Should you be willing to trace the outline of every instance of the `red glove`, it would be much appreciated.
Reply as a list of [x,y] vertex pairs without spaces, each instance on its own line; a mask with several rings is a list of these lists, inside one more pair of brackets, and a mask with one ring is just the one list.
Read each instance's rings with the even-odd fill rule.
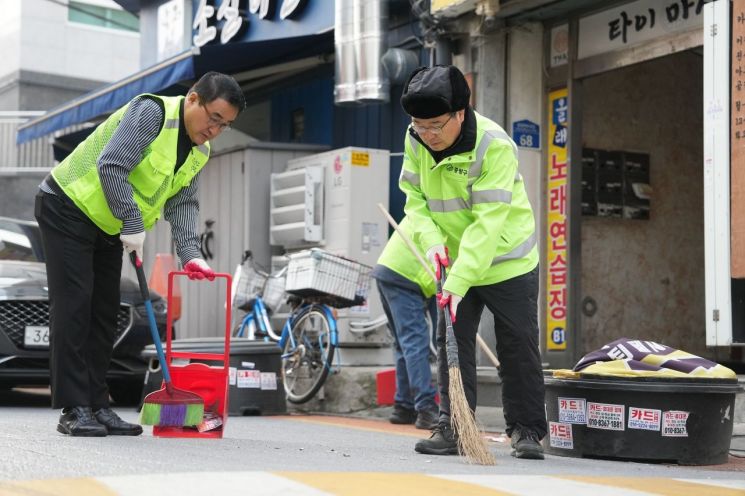
[[451,316],[452,323],[455,323],[456,320],[457,308],[459,304],[462,301],[462,297],[448,292],[449,291],[443,291],[442,293],[437,295],[437,303],[441,308],[445,308],[447,306]]
[[215,273],[204,260],[200,258],[196,258],[191,260],[185,264],[184,269],[187,272],[190,279],[202,280],[206,278],[211,281],[215,279]]
[[431,247],[427,250],[426,256],[428,260],[432,263],[436,277],[436,279],[440,280],[440,263],[446,267],[450,266],[448,256],[447,249],[443,244],[439,244]]

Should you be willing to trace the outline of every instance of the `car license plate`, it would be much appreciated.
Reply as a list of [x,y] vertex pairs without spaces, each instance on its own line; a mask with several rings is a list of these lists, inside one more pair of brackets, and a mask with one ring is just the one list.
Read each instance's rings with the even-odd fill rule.
[[49,326],[25,326],[24,344],[26,347],[49,348]]

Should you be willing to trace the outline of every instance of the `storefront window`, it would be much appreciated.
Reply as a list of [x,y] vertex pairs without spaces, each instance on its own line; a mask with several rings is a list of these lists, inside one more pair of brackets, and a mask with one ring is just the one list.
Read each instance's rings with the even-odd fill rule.
[[71,22],[101,27],[128,31],[139,32],[139,19],[135,16],[127,11],[108,8],[100,6],[88,4],[80,2],[70,1],[68,5],[68,20]]

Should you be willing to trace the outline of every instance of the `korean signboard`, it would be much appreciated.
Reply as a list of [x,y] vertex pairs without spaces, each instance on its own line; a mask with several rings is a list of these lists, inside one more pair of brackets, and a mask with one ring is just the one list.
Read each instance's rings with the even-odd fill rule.
[[730,130],[731,149],[730,170],[732,194],[731,215],[731,272],[733,278],[745,278],[745,217],[742,213],[745,202],[744,188],[745,182],[745,0],[736,0],[732,2],[731,47],[731,92],[730,113],[731,117]]
[[201,47],[207,44],[224,44],[241,41],[255,41],[271,39],[295,37],[320,33],[333,28],[334,22],[334,2],[323,0],[192,0],[194,16],[192,22],[192,41],[194,46]]
[[548,350],[566,350],[566,316],[568,304],[567,297],[568,254],[567,243],[567,215],[568,159],[567,155],[568,123],[568,90],[564,88],[549,93],[548,110],[549,108],[548,162],[547,235],[546,239],[547,253],[546,329]]
[[578,59],[584,58],[628,47],[672,33],[693,29],[703,29],[703,10],[704,0],[640,0],[579,19]]

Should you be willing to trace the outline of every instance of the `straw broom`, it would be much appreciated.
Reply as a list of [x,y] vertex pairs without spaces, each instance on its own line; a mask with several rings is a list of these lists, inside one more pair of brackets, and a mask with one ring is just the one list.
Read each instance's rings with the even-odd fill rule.
[[[496,460],[487,447],[482,433],[477,424],[473,413],[467,403],[459,365],[458,350],[449,309],[438,309],[438,321],[443,322],[444,315],[446,339],[446,351],[449,377],[448,390],[450,401],[452,427],[457,434],[458,447],[460,454],[466,457],[468,462],[483,465],[496,465]],[[440,279],[436,278],[429,265],[421,256],[408,237],[401,229],[382,204],[377,204],[390,224],[402,238],[404,242],[417,259],[437,283],[438,293],[441,293],[445,279],[444,266],[440,267]],[[485,344],[477,333],[477,338],[481,347],[486,348]],[[491,358],[499,365],[492,353]],[[440,326],[438,322],[438,333]]]

